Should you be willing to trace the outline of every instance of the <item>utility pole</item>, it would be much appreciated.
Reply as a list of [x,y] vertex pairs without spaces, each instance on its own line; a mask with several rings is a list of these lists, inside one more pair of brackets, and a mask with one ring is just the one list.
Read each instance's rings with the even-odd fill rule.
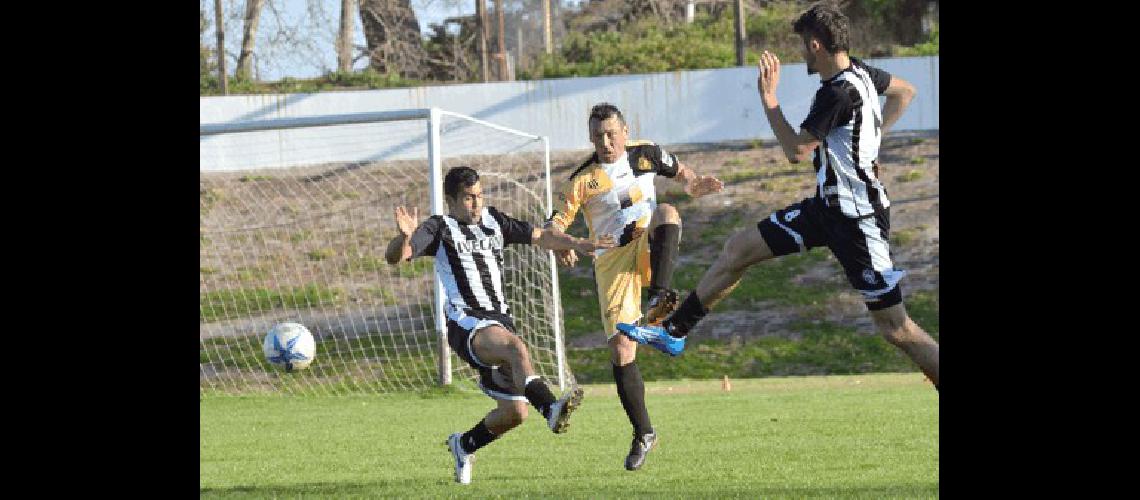
[[478,49],[481,63],[481,76],[484,83],[489,81],[487,53],[487,30],[486,0],[476,0],[476,14],[478,22],[478,29],[479,45]]
[[221,93],[225,96],[228,92],[228,85],[225,64],[224,27],[222,4],[221,0],[215,0],[216,27],[217,35],[217,46],[218,68]]
[[745,26],[744,17],[743,0],[734,0],[735,30],[735,39],[736,61],[737,66],[745,66]]
[[544,38],[545,52],[547,54],[552,54],[553,49],[552,44],[551,8],[550,0],[543,0],[544,28],[543,34]]

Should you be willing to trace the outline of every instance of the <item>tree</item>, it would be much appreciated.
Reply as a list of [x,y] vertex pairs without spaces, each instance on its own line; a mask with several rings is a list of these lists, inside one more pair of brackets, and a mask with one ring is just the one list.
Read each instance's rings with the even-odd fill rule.
[[250,80],[250,63],[262,8],[264,4],[264,0],[247,0],[244,20],[243,25],[243,34],[241,51],[238,58],[236,72],[235,76],[240,79]]
[[340,22],[336,45],[337,52],[338,70],[346,73],[352,71],[353,59],[352,61],[353,37],[353,20],[355,8],[355,0],[341,0],[341,11]]
[[381,74],[395,73],[406,78],[423,78],[428,74],[424,63],[425,55],[420,34],[418,22],[409,0],[360,0],[359,10],[366,41],[370,68]]
[[200,93],[204,93],[216,87],[216,77],[213,75],[216,70],[216,64],[213,59],[213,52],[207,44],[205,38],[209,25],[205,10],[200,8]]

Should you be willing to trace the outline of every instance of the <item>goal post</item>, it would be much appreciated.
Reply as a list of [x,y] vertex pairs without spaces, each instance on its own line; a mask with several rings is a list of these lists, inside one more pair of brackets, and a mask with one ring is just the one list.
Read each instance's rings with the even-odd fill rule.
[[[473,387],[478,374],[461,361],[454,362],[446,338],[443,286],[435,276],[430,257],[390,266],[382,259],[388,242],[396,233],[393,211],[396,205],[420,208],[421,216],[446,213],[442,182],[445,171],[462,164],[479,170],[487,203],[512,216],[537,224],[550,213],[552,202],[549,139],[445,110],[428,108],[200,125],[200,392],[204,395],[267,393],[298,394],[344,394],[415,390],[458,381],[460,387]],[[511,245],[504,250],[504,291],[537,373],[565,388],[574,380],[565,357],[556,263],[553,253],[530,245]],[[272,367],[261,356],[260,341],[273,323],[295,321],[306,325],[317,339],[317,359],[307,370],[287,374]]]

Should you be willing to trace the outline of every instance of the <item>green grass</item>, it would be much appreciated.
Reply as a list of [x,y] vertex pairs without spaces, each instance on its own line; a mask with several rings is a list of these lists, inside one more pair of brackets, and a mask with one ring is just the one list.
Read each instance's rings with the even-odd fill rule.
[[912,169],[904,174],[899,175],[895,177],[896,182],[902,183],[915,181],[922,178],[924,173],[922,170],[916,169]]
[[300,242],[306,240],[312,239],[313,236],[311,231],[303,229],[298,232],[291,234],[289,238],[291,242],[295,244]]
[[[561,301],[563,308],[563,317],[564,329],[568,339],[603,330],[595,281],[592,277],[592,270],[586,277],[568,273],[565,269],[560,267],[559,281],[561,292]],[[578,262],[578,266],[586,265],[588,270],[592,266],[592,262]]]
[[[838,291],[844,289],[845,283],[834,285],[823,283],[797,283],[793,280],[812,266],[828,260],[830,252],[825,248],[815,248],[804,254],[794,254],[762,262],[749,268],[744,274],[739,284],[728,297],[714,307],[714,311],[754,308],[759,301],[770,300],[780,304],[795,305],[812,305],[829,297]],[[679,266],[674,275],[674,287],[684,290],[692,290],[706,271],[708,266]],[[836,276],[841,276],[841,268],[834,262]]]
[[[800,375],[825,375],[894,372],[916,372],[917,368],[906,355],[877,335],[858,334],[853,326],[822,322],[818,323],[802,322],[791,327],[803,337],[797,340],[774,337],[759,338],[739,343],[691,338],[683,356],[671,358],[651,348],[640,347],[637,358],[644,380],[697,379],[714,379],[726,375],[732,378],[745,378]],[[575,377],[583,383],[597,383],[612,379],[608,347],[588,349],[574,349],[567,354]]]
[[429,272],[434,270],[434,263],[433,259],[415,259],[409,262],[401,262],[396,266],[398,275],[403,278],[413,278],[421,276]]
[[297,287],[278,290],[261,288],[226,289],[200,294],[200,320],[205,322],[244,317],[253,311],[262,311],[274,309],[293,309],[324,304],[335,304],[343,300],[344,296],[342,291],[311,284],[303,287]]
[[533,410],[524,424],[478,452],[471,486],[454,484],[452,460],[443,443],[448,433],[465,431],[485,415],[493,403],[482,395],[442,390],[377,396],[208,398],[200,402],[200,497],[434,498],[460,496],[478,498],[936,498],[939,485],[938,396],[920,374],[871,375],[734,380],[732,392],[720,391],[720,381],[647,383],[647,403],[661,439],[642,470],[632,474],[620,466],[629,446],[630,426],[611,383],[587,387],[587,395],[567,434],[551,435]]
[[926,225],[920,225],[912,228],[893,231],[890,235],[889,240],[892,246],[908,246],[915,242],[926,228]]
[[331,257],[335,255],[335,251],[330,248],[319,248],[306,252],[307,258],[311,261],[321,261]]
[[[783,305],[814,306],[848,286],[845,281],[836,284],[824,283],[798,284],[793,280],[812,266],[828,260],[829,250],[818,247],[805,254],[795,254],[764,262],[749,268],[736,289],[713,310],[720,311],[754,308],[761,301],[771,301]],[[568,339],[602,331],[596,286],[590,274],[579,276],[560,268],[561,299],[564,311],[564,328]],[[703,241],[722,240],[739,226],[740,214],[728,213],[723,217],[705,227],[699,239]],[[673,287],[686,291],[693,289],[707,270],[709,265],[684,264],[677,267],[674,273]],[[592,269],[592,262],[585,258],[577,266]],[[694,250],[682,241],[682,253]],[[841,268],[834,262],[836,276],[841,276]]]

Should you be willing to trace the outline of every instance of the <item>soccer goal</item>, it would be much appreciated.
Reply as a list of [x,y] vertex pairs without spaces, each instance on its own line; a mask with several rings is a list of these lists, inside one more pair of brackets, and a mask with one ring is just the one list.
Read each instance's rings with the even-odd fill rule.
[[[446,212],[441,180],[448,169],[465,164],[479,171],[487,203],[519,219],[539,223],[551,212],[551,187],[548,139],[451,112],[435,108],[200,125],[200,394],[204,396],[261,393],[296,394],[356,394],[426,389],[441,384],[473,389],[477,374],[450,351],[444,335],[443,290],[434,274],[432,258],[422,258],[392,266],[384,260],[385,248],[396,232],[394,206],[419,207],[421,219]],[[556,268],[553,253],[531,245],[510,245],[504,253],[505,294],[538,373],[564,389],[574,382],[565,358]],[[287,373],[270,365],[262,356],[261,341],[273,324],[287,320],[304,324],[318,342],[315,362],[306,370]]]

